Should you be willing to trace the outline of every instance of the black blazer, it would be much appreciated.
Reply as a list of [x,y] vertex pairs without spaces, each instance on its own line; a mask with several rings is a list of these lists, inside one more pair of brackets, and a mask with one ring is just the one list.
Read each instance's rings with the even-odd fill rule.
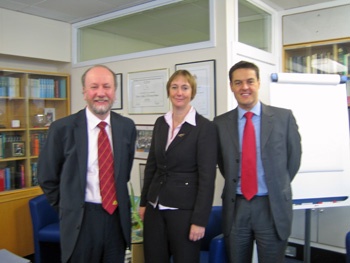
[[153,133],[151,146],[145,170],[144,184],[141,196],[141,206],[146,206],[147,202],[154,202],[158,199],[160,204],[181,209],[189,209],[193,210],[193,215],[190,223],[202,226],[206,226],[212,205],[215,183],[217,155],[217,144],[216,129],[213,123],[196,113],[196,127],[185,122],[182,126],[178,134],[169,146],[165,151],[169,127],[165,120],[164,116],[158,118],[155,124]]
[[[53,122],[50,126],[47,140],[40,153],[38,164],[38,180],[41,187],[48,199],[50,204],[59,211],[62,254],[62,261],[66,262],[70,257],[78,237],[81,223],[83,218],[84,210],[86,181],[88,154],[88,142],[87,123],[85,110],[82,110],[77,113]],[[115,178],[117,189],[118,209],[120,214],[122,230],[124,235],[125,242],[130,246],[131,234],[130,203],[127,185],[129,180],[134,156],[136,131],[133,121],[114,112],[111,112],[111,120],[114,156],[114,164]]]

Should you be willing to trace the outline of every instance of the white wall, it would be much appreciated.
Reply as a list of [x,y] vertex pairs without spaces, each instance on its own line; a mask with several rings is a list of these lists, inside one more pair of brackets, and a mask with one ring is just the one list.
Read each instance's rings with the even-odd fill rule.
[[[115,72],[123,74],[123,109],[116,112],[133,119],[136,124],[153,124],[159,115],[128,115],[127,108],[128,95],[127,90],[127,73],[131,72],[165,68],[169,69],[170,75],[175,69],[175,64],[212,59],[216,59],[216,104],[217,114],[221,114],[235,107],[236,102],[229,88],[228,77],[228,70],[233,64],[242,59],[254,62],[261,68],[261,82],[260,97],[263,102],[269,103],[269,77],[272,72],[278,71],[281,58],[281,19],[274,22],[274,36],[276,37],[274,55],[268,59],[262,58],[255,49],[242,49],[237,43],[237,27],[236,16],[237,8],[236,1],[228,0],[215,0],[215,13],[216,47],[199,50],[126,60],[107,63]],[[88,66],[71,68],[70,63],[64,63],[67,59],[67,51],[69,50],[69,61],[71,61],[70,48],[71,42],[70,29],[63,23],[39,18],[11,11],[0,9],[0,39],[10,36],[5,42],[0,41],[0,51],[1,67],[19,68],[36,70],[66,72],[71,73],[71,108],[73,113],[85,107],[80,80],[82,74]],[[139,178],[139,163],[145,163],[145,160],[135,160],[132,172],[132,181],[136,195],[140,193]],[[58,35],[52,35],[56,43],[46,42],[43,47],[37,40],[40,30],[45,37],[55,31],[58,26]],[[218,173],[216,184],[215,200],[213,204],[221,204],[220,198],[223,184],[222,176]],[[303,22],[310,15],[301,9],[298,19]],[[298,37],[296,33],[290,30],[291,26],[284,30],[285,35]],[[333,37],[341,37],[343,33],[332,30]],[[4,17],[15,24],[11,25],[4,26]],[[331,15],[337,18],[339,14],[331,12],[325,19],[333,19],[328,16]],[[18,41],[18,36],[22,36],[21,41]],[[61,34],[59,41],[55,38]],[[261,4],[259,0],[253,1]]]
[[300,13],[287,15],[283,17],[283,43],[284,45],[317,41],[332,39],[350,37],[350,20],[349,16],[350,12],[350,5],[348,1],[348,5],[342,5],[330,8],[304,12]]
[[[215,13],[216,17],[215,30],[218,32],[216,40],[217,46],[214,48],[210,48],[186,52],[175,53],[171,54],[148,57],[119,61],[105,64],[117,73],[123,73],[123,109],[116,111],[123,115],[132,118],[136,124],[153,124],[159,115],[129,115],[127,110],[128,106],[127,77],[128,72],[133,72],[164,68],[169,69],[169,77],[175,70],[175,64],[198,61],[216,59],[216,88],[217,94],[225,93],[225,96],[217,96],[217,111],[220,113],[227,111],[227,99],[226,95],[229,88],[227,74],[228,70],[227,63],[227,53],[226,36],[220,32],[225,32],[226,28],[225,18],[222,14],[226,13],[225,6],[225,1],[216,1]],[[86,106],[82,94],[82,87],[80,78],[83,73],[89,66],[72,68],[71,84],[72,90],[72,113],[76,112]],[[133,168],[131,181],[137,196],[140,192],[139,163],[145,163],[145,160],[139,160],[135,159]],[[215,204],[221,204],[221,199],[220,197],[223,184],[223,180],[220,174],[217,175],[217,190],[215,194]]]
[[63,62],[71,62],[71,31],[70,24],[25,14],[4,9],[0,9],[0,54],[9,55],[39,59],[45,59]]

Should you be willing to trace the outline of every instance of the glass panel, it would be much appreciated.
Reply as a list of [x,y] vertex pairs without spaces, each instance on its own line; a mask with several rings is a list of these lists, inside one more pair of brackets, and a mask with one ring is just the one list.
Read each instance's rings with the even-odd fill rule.
[[140,12],[119,17],[91,25],[82,27],[78,31],[78,62],[114,56],[129,54],[138,52],[201,42],[210,40],[210,27],[209,0],[185,0],[180,2]]
[[272,36],[271,31],[272,27],[271,22],[271,14],[250,3],[245,0],[239,0],[239,4],[238,8],[239,18],[238,41],[240,42],[257,48],[271,53],[271,48]]

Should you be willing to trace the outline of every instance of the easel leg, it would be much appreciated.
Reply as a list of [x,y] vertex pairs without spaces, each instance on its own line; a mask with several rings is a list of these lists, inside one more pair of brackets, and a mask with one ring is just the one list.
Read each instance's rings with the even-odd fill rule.
[[304,263],[310,263],[310,249],[311,231],[311,209],[305,209],[305,228],[304,247]]

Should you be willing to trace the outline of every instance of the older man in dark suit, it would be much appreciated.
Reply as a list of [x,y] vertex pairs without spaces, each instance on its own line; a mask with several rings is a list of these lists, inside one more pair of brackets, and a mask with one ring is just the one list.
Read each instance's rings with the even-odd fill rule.
[[[255,239],[257,245],[259,262],[270,263],[284,262],[284,253],[291,230],[292,216],[292,201],[291,182],[299,169],[301,158],[301,140],[295,118],[290,110],[268,106],[260,102],[258,98],[258,91],[260,87],[259,70],[255,64],[241,60],[230,69],[229,75],[231,89],[238,103],[238,107],[233,110],[214,118],[218,130],[219,146],[219,155],[218,162],[220,170],[226,180],[223,192],[223,229],[228,257],[231,263],[247,263],[252,261],[253,243]],[[245,142],[245,126],[248,120],[247,111],[251,118],[253,126],[253,136]],[[244,157],[251,151],[246,148],[247,143],[253,145],[254,153],[248,158]]]
[[[38,169],[38,180],[51,205],[59,211],[61,240],[62,262],[83,263],[92,262],[90,263],[105,262],[124,263],[124,259],[126,247],[130,246],[131,232],[130,205],[127,183],[129,179],[133,161],[136,131],[133,121],[120,115],[110,111],[114,101],[116,88],[115,74],[108,68],[101,65],[90,67],[82,76],[83,92],[87,107],[77,113],[53,122],[50,126],[47,140],[39,156]],[[102,179],[101,175],[103,170],[107,170],[108,177],[111,181],[106,183],[112,193],[110,202],[104,203],[108,199],[102,191]],[[105,130],[105,143],[104,147],[99,147],[98,139],[102,130]],[[105,163],[108,157],[99,158],[101,148],[105,151],[108,147],[111,160]],[[103,122],[103,127],[99,125]]]

